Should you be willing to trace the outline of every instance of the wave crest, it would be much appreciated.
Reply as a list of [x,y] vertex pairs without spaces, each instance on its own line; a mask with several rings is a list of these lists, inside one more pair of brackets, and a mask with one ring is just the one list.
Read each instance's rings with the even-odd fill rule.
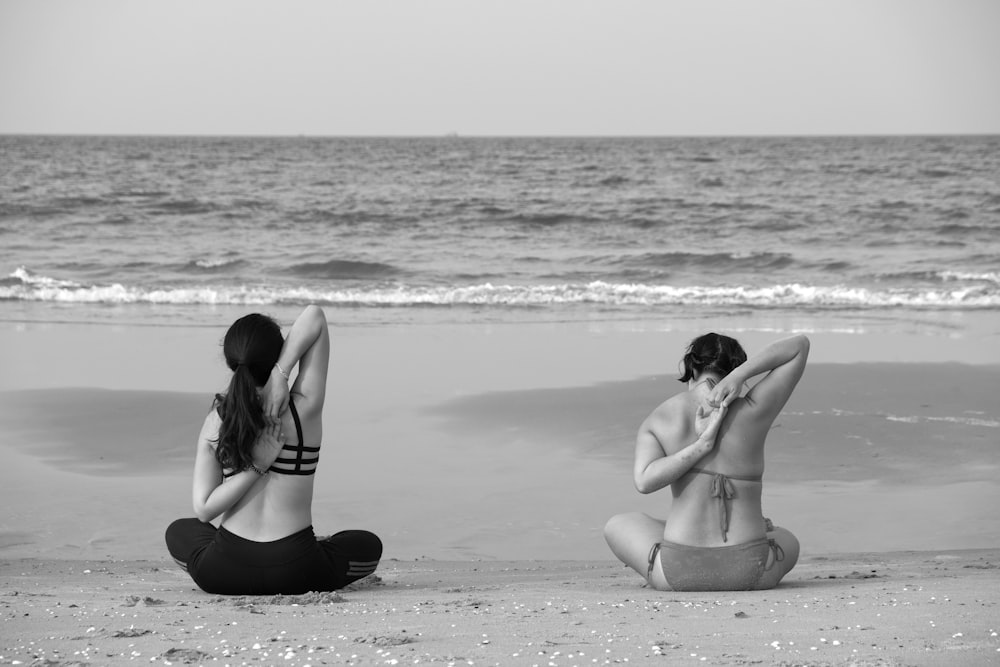
[[143,288],[116,283],[108,285],[85,285],[32,275],[23,267],[0,283],[0,300],[127,304],[250,305],[317,303],[334,306],[371,307],[418,307],[467,306],[508,308],[561,306],[582,304],[602,307],[639,308],[682,306],[841,309],[873,309],[891,307],[922,309],[1000,309],[1000,291],[996,284],[963,285],[952,288],[902,288],[872,289],[859,287],[803,285],[795,283],[753,287],[737,286],[657,285],[595,282],[543,285],[497,285],[486,283],[457,286],[372,286],[332,289],[293,286],[221,286]]

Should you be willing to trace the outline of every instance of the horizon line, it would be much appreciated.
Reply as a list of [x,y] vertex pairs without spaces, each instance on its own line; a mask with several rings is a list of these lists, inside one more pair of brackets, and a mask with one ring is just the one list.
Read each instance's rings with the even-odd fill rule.
[[989,137],[1000,136],[1000,131],[992,132],[913,132],[885,133],[881,132],[861,133],[748,133],[744,134],[704,133],[676,134],[465,134],[454,132],[438,133],[332,134],[281,133],[150,133],[82,132],[12,132],[0,131],[0,137],[94,137],[145,138],[214,138],[297,139],[515,139],[665,139],[710,138],[724,139],[737,138],[889,138],[922,137]]

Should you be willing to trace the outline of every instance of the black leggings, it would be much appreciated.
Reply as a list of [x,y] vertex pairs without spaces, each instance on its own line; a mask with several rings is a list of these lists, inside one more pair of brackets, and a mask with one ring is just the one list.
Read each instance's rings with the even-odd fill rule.
[[221,527],[190,518],[176,520],[167,529],[165,537],[169,553],[190,575],[196,584],[208,593],[234,595],[302,594],[311,591],[333,591],[374,572],[382,555],[382,543],[375,534],[361,530],[347,530],[318,541],[311,526],[291,535],[272,542],[258,542],[242,538]]

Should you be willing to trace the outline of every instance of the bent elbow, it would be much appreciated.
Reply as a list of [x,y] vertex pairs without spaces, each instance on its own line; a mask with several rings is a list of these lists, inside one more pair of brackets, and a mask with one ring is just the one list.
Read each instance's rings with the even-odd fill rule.
[[200,521],[207,523],[216,517],[211,513],[203,503],[195,503],[193,507],[195,516]]
[[634,482],[636,490],[641,494],[647,494],[651,493],[654,489],[644,480],[639,478],[635,478]]
[[324,325],[328,322],[324,311],[321,306],[314,304],[309,304],[303,311],[312,319],[318,323]]

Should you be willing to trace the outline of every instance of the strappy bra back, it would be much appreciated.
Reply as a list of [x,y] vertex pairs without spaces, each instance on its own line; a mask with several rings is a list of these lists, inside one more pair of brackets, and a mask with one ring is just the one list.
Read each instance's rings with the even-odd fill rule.
[[[318,465],[320,446],[312,447],[303,445],[304,441],[300,418],[294,404],[290,398],[289,407],[295,425],[297,440],[297,444],[284,443],[281,451],[268,470],[277,474],[294,475],[314,475]],[[223,474],[224,478],[232,477],[240,471],[234,470]]]
[[320,446],[312,447],[305,446],[300,419],[293,402],[289,399],[289,406],[296,429],[297,445],[292,445],[287,443],[283,444],[282,451],[269,469],[270,472],[292,475],[313,475],[318,465]]
[[728,541],[727,536],[729,525],[729,501],[736,496],[736,489],[731,480],[754,482],[762,482],[762,476],[727,475],[693,466],[688,472],[707,475],[713,477],[709,495],[717,499],[720,517],[720,526],[724,542]]

